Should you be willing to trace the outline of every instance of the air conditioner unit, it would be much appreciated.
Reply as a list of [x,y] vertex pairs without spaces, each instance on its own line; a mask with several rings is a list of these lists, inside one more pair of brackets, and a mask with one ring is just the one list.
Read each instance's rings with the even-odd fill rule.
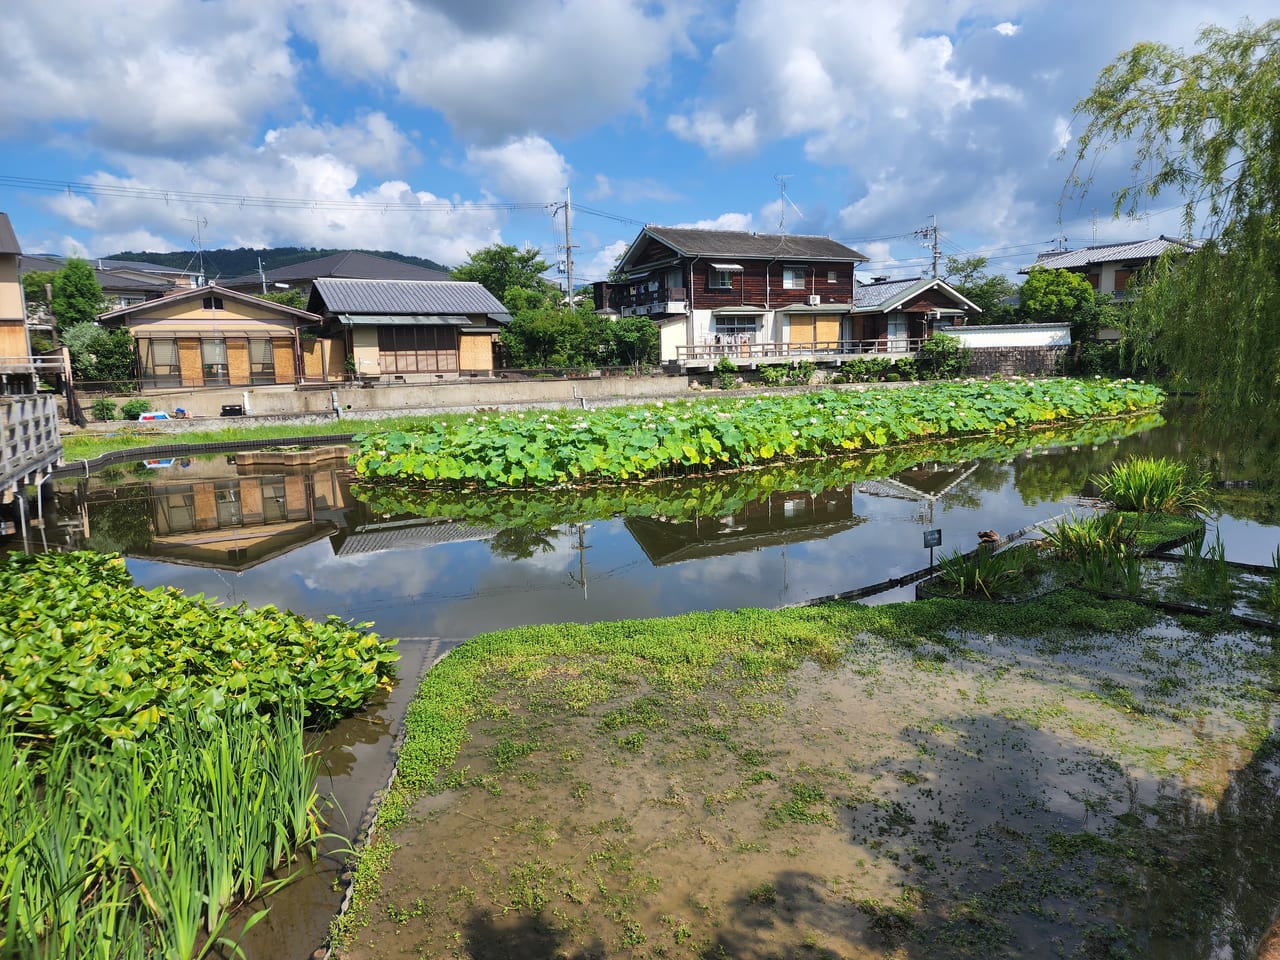
[[816,294],[808,296],[807,300],[808,306],[817,306],[821,304],[821,296]]

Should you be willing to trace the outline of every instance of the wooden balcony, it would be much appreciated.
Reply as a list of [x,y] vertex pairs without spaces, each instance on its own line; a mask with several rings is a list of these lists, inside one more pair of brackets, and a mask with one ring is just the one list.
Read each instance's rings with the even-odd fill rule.
[[615,307],[622,315],[659,315],[675,312],[684,312],[689,292],[684,287],[660,287],[655,290],[642,290],[628,293],[619,291]]
[[841,340],[804,343],[762,342],[730,339],[694,345],[677,345],[674,363],[681,371],[711,369],[726,357],[741,368],[753,369],[761,365],[786,364],[806,360],[820,365],[837,366],[854,359],[878,356],[892,359],[917,356],[925,338],[892,337],[867,340]]

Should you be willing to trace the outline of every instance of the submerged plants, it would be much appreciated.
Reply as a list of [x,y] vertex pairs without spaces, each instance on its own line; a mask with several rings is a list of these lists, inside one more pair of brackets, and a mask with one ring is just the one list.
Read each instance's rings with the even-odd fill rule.
[[1203,513],[1206,509],[1210,479],[1207,474],[1194,472],[1188,464],[1166,458],[1133,457],[1112,466],[1109,472],[1092,477],[1103,498],[1114,504],[1117,509],[1150,513]]

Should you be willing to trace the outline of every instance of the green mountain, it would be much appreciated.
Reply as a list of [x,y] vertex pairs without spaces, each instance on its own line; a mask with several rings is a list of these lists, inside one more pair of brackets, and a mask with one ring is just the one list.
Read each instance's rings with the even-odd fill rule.
[[[205,275],[212,279],[237,277],[257,273],[260,259],[264,270],[270,270],[339,253],[361,252],[426,268],[449,272],[451,268],[428,259],[379,250],[350,251],[346,250],[288,247],[258,249],[246,248],[204,250],[203,257]],[[182,251],[163,253],[140,251],[123,251],[100,259],[134,260],[186,270],[196,270],[202,255],[196,251]]]

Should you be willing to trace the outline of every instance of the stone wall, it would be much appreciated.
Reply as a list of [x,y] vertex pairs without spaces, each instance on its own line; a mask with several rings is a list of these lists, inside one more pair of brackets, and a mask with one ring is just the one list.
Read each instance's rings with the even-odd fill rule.
[[1059,360],[1068,349],[1068,345],[1044,346],[995,347],[973,348],[965,350],[969,360],[967,372],[971,375],[982,376],[995,374],[1008,375],[1052,375],[1059,369]]

